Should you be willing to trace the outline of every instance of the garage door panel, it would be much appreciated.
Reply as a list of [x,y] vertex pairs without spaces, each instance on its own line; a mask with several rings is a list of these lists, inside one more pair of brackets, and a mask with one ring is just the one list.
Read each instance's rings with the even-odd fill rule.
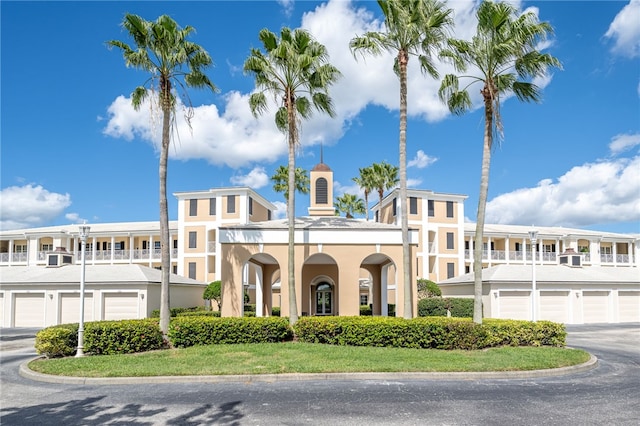
[[4,293],[0,293],[0,327],[4,327],[5,326],[4,321]]
[[[80,300],[79,293],[75,294],[60,294],[60,323],[63,324],[79,322],[80,314]],[[94,321],[93,308],[93,294],[85,294],[84,321]]]
[[530,311],[531,305],[530,292],[514,291],[500,291],[499,297],[500,307],[500,318],[506,319],[527,320],[531,320],[531,315]]
[[45,295],[42,293],[26,293],[24,294],[15,294],[14,299],[14,327],[45,327]]
[[609,322],[609,291],[583,291],[583,313],[584,323],[605,323]]
[[619,322],[640,322],[640,291],[619,291],[618,295],[619,305]]
[[138,294],[126,292],[127,293],[110,293],[104,294],[103,305],[103,316],[105,320],[138,319]]
[[562,323],[568,322],[569,304],[569,291],[540,291],[539,310],[539,319]]

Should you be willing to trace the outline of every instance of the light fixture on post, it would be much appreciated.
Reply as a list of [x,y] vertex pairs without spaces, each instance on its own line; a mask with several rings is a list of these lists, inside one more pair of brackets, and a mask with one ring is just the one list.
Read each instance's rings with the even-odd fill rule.
[[76,357],[80,357],[84,356],[84,324],[85,280],[85,276],[86,242],[91,228],[85,224],[84,224],[79,227],[79,237],[81,241],[81,267],[80,290],[80,313],[78,333],[78,343]]
[[532,263],[532,291],[531,295],[532,313],[532,319],[534,322],[537,321],[536,308],[537,307],[536,300],[536,295],[537,291],[536,284],[536,268],[535,270],[536,262],[536,246],[538,231],[534,229],[529,231],[529,236],[531,241]]

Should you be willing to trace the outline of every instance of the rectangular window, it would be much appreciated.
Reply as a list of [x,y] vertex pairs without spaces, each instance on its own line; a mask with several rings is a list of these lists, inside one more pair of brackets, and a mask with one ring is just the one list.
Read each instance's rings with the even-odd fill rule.
[[210,198],[209,201],[209,215],[211,216],[215,216],[216,214],[216,198]]
[[172,268],[172,272],[173,274],[177,274],[177,265],[173,265]]
[[418,201],[417,197],[409,197],[409,213],[412,214],[417,214],[418,212]]
[[465,266],[465,273],[470,273],[470,266]]
[[447,278],[453,278],[455,275],[455,264],[453,263],[447,263]]
[[368,295],[364,294],[361,294],[360,297],[360,305],[368,305]]
[[27,245],[17,244],[15,245],[14,246],[14,252],[17,253],[26,253],[27,251]]
[[248,205],[249,211],[249,215],[253,215],[253,200],[250,196],[249,198],[249,207]]
[[173,241],[173,249],[178,249],[178,241],[179,240],[175,239]]
[[578,252],[582,253],[589,252],[589,246],[584,246],[578,245]]
[[189,262],[188,265],[188,277],[192,279],[196,279],[196,263],[194,262]]
[[160,250],[161,248],[161,241],[154,241],[154,247],[156,250]]
[[429,217],[433,217],[435,216],[434,201],[435,200],[428,200],[428,215]]
[[454,213],[453,202],[451,201],[447,201],[446,204],[446,217],[448,218],[452,218],[454,217]]
[[392,215],[395,216],[396,216],[397,212],[397,200],[395,197],[392,202]]
[[267,220],[271,220],[272,218],[272,212],[271,210],[267,210]]
[[192,199],[190,200],[189,209],[189,216],[197,216],[197,199]]
[[521,243],[517,242],[515,244],[515,251],[522,251]]
[[379,211],[376,210],[375,213],[375,222],[378,222],[379,220]]
[[612,247],[610,246],[602,246],[601,249],[601,254],[612,254]]
[[465,242],[465,250],[469,250],[470,248],[470,243],[467,239]]
[[197,246],[197,232],[195,231],[190,231],[189,234],[189,248],[196,248]]
[[125,248],[125,243],[123,242],[115,242],[115,250],[124,250]]
[[42,244],[41,247],[41,251],[53,251],[53,245],[51,244]]
[[450,232],[447,232],[446,234],[446,238],[447,240],[446,245],[448,250],[453,250],[454,248],[454,233]]
[[227,213],[235,213],[235,202],[236,196],[234,195],[230,195],[228,196],[227,197]]

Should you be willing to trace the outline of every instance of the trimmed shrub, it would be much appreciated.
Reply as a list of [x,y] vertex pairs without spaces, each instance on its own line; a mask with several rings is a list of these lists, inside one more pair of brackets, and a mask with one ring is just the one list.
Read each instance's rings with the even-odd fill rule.
[[187,347],[197,345],[252,343],[270,343],[286,341],[293,339],[293,331],[289,325],[288,319],[283,317],[243,318],[228,317],[220,318],[201,316],[194,316],[190,317],[177,317],[170,322],[168,334],[171,343],[176,347]]
[[435,297],[418,300],[418,317],[437,316],[447,316],[447,307],[449,310],[452,317],[473,318],[473,304],[474,300],[471,298],[444,298]]
[[272,316],[275,316],[280,317],[281,315],[281,308],[279,307],[272,307]]
[[442,293],[438,285],[434,282],[430,280],[426,279],[418,279],[417,284],[418,298],[420,299],[432,297],[441,297]]
[[187,311],[185,312],[181,312],[176,315],[176,317],[189,316],[205,316],[220,317],[221,315],[219,311]]
[[64,324],[43,329],[36,334],[35,341],[35,346],[36,352],[49,358],[61,357],[75,355],[78,343],[78,330],[79,324]]
[[459,349],[468,350],[507,345],[522,346],[538,346],[543,345],[564,346],[566,334],[563,325],[544,321],[539,322],[492,320],[480,325],[466,318],[427,317],[408,320],[388,317],[361,317],[304,317],[299,319],[293,327],[299,341],[314,343],[357,346],[375,346],[408,348]]
[[370,306],[368,305],[360,305],[360,316],[372,316],[372,310]]
[[[170,316],[175,317],[182,313],[187,312],[196,312],[205,311],[205,306],[197,306],[195,307],[178,307],[170,308]],[[151,312],[150,318],[159,318],[160,314],[160,310],[156,309]]]
[[97,355],[104,355],[134,353],[160,349],[165,346],[157,319],[143,319],[141,320],[103,321],[85,323],[85,329],[84,340],[85,352]]

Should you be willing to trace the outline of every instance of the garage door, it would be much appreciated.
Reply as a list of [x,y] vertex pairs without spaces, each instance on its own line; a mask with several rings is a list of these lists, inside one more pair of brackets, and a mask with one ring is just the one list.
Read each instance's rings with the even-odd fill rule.
[[619,305],[619,322],[640,322],[640,291],[619,291],[618,295]]
[[500,291],[499,295],[500,311],[500,318],[508,319],[531,320],[531,316],[530,307],[531,303],[530,296],[530,292],[516,291]]
[[5,326],[4,321],[4,293],[0,293],[0,327],[4,327]]
[[540,291],[539,310],[539,320],[546,320],[561,323],[568,323],[569,299],[569,291]]
[[[59,323],[63,324],[79,322],[80,314],[80,299],[79,294],[60,294],[60,308]],[[84,321],[94,321],[93,308],[93,294],[85,294]]]
[[14,294],[14,319],[13,323],[15,327],[44,327],[45,319],[45,297],[44,293],[26,293],[22,294]]
[[103,305],[103,320],[138,319],[138,297],[137,293],[109,293],[104,294]]
[[584,323],[605,323],[609,322],[609,291],[583,291],[583,319]]

